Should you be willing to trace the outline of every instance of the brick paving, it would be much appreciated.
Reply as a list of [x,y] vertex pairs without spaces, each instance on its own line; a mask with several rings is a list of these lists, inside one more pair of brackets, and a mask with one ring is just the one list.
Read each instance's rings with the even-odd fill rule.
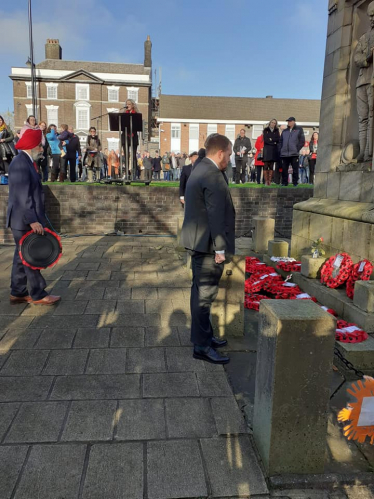
[[44,272],[51,294],[61,294],[62,300],[57,306],[9,305],[9,280],[13,247],[0,246],[0,460],[0,499],[144,499],[226,497],[268,497],[268,490],[252,447],[247,426],[239,409],[223,368],[192,359],[188,328],[190,321],[188,306],[190,281],[170,238],[82,237],[63,240],[64,255],[57,266]]

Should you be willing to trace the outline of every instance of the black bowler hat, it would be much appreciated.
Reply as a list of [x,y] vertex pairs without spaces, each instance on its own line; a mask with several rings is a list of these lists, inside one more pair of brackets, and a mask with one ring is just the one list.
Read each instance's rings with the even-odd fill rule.
[[62,255],[62,247],[60,237],[54,232],[44,227],[44,234],[42,235],[34,233],[32,230],[25,234],[21,239],[19,243],[19,253],[23,264],[33,269],[45,269],[56,264]]
[[295,117],[291,117],[286,120],[287,122],[292,121],[296,121]]

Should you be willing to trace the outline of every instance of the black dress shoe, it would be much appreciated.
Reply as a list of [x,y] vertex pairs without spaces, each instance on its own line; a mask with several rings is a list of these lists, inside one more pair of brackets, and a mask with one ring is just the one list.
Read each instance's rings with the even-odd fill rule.
[[202,351],[194,349],[193,357],[196,359],[202,360],[215,364],[226,364],[230,361],[229,357],[222,356],[211,347],[209,347],[206,351]]
[[220,340],[214,337],[212,337],[212,340],[211,345],[214,349],[223,347],[227,345],[227,340]]

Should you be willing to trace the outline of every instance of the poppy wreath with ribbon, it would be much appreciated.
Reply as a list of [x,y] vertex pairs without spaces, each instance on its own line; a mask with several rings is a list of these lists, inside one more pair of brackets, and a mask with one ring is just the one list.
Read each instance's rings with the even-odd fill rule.
[[252,309],[258,311],[259,309],[260,301],[264,300],[265,299],[270,299],[270,298],[264,295],[258,294],[251,294],[245,296],[244,305],[244,307],[248,309]]
[[245,263],[246,269],[244,270],[248,273],[252,273],[253,271],[253,265],[256,263],[261,263],[259,259],[256,257],[246,257],[245,259]]
[[301,262],[296,261],[294,262],[287,262],[281,261],[277,264],[277,268],[278,268],[286,272],[300,272],[301,270]]
[[[342,285],[346,282],[350,274],[350,270],[352,263],[351,257],[346,253],[340,253],[336,255],[331,257],[326,261],[321,270],[321,283],[325,284],[328,288],[337,288]],[[340,261],[338,266],[336,263]]]
[[344,343],[359,343],[364,341],[368,339],[368,334],[363,330],[353,323],[349,323],[343,320],[337,320],[337,327],[335,337],[336,341]]
[[[349,405],[338,413],[338,421],[341,422],[348,423],[343,429],[344,435],[350,440],[356,440],[360,443],[364,443],[368,437],[370,441],[370,444],[374,445],[374,425],[369,423],[373,422],[367,419],[367,407],[366,405],[374,395],[374,379],[370,377],[367,377],[363,380],[359,380],[351,385],[351,387],[347,389],[347,392],[355,398],[357,402],[350,402]],[[366,406],[366,410],[363,414],[363,406]],[[366,416],[366,420],[361,416]]]
[[251,262],[250,264],[246,266],[246,272],[252,274],[261,274],[265,273],[274,272],[274,271],[273,267],[271,267],[261,262]]
[[265,273],[260,275],[258,274],[253,274],[250,278],[246,279],[245,284],[245,293],[257,293],[262,290],[268,289],[269,285],[274,283],[283,281],[280,275],[274,272],[269,273]]
[[295,296],[302,293],[302,291],[298,285],[291,283],[287,283],[283,281],[280,282],[278,281],[271,283],[267,286],[267,292],[273,295],[277,299],[288,299],[293,296]]
[[346,283],[346,293],[349,298],[353,299],[354,295],[354,285],[357,280],[369,281],[373,270],[373,266],[370,261],[365,259],[355,264],[351,265],[350,274]]
[[338,316],[336,315],[338,315],[336,311],[332,309],[325,306],[321,306],[321,308],[330,314],[336,317]]

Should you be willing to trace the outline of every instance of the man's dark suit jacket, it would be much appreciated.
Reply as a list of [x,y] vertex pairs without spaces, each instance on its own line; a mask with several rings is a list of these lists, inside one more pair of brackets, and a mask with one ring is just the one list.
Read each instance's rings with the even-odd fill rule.
[[67,157],[72,158],[76,158],[76,154],[78,151],[78,156],[81,156],[81,151],[79,138],[74,134],[73,135],[66,146],[66,149]]
[[44,194],[39,174],[36,171],[32,161],[28,155],[21,150],[19,153],[12,161],[9,168],[9,194],[6,226],[18,230],[30,230],[30,223],[38,222],[45,226],[46,224],[44,202]]
[[189,165],[184,165],[181,173],[179,189],[179,193],[180,197],[184,197],[185,196],[186,186],[188,180],[191,174],[192,168],[192,164],[187,164]]
[[185,194],[185,214],[181,237],[181,245],[188,249],[204,253],[211,253],[222,250],[229,254],[235,254],[235,211],[227,183],[223,174],[211,160],[204,158],[193,170],[188,181]]

